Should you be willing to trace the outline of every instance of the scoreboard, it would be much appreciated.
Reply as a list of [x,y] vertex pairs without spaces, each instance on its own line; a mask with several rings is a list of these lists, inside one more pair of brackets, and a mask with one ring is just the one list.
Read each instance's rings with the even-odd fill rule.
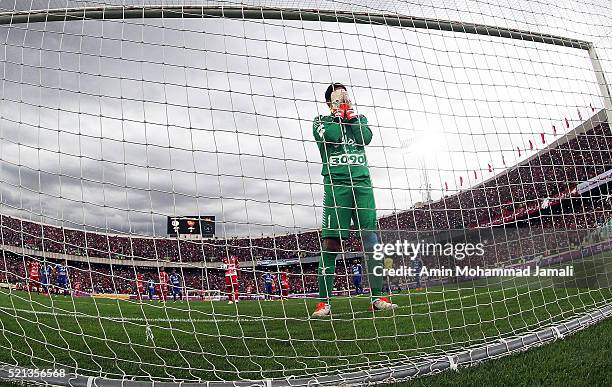
[[200,236],[205,238],[209,238],[215,236],[215,216],[169,216],[167,220],[167,235],[178,237],[185,236]]

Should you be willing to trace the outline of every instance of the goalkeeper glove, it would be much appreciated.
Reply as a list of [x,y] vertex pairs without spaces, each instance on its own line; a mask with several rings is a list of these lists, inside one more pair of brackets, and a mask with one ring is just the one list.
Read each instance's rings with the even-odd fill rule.
[[349,103],[343,103],[339,105],[339,110],[343,112],[344,119],[349,121],[357,117],[352,107]]

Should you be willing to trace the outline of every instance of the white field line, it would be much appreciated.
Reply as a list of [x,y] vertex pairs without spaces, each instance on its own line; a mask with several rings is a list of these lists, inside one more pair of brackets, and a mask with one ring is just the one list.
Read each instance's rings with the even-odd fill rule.
[[[192,319],[182,318],[153,318],[131,317],[116,317],[97,315],[91,315],[80,313],[52,312],[54,311],[38,311],[27,309],[4,307],[0,307],[0,310],[8,312],[15,312],[39,315],[49,315],[59,317],[70,317],[88,319],[92,319],[107,320],[115,322],[168,322],[191,323],[227,322],[250,321],[273,320],[300,320],[292,317],[280,317],[262,316],[258,317],[252,316],[241,316],[239,315],[234,318],[216,318],[200,319],[196,318]],[[486,292],[467,295],[459,297],[449,298],[428,302],[415,303],[408,305],[400,306],[396,309],[404,309],[456,301],[479,296],[510,289],[498,289],[487,293]],[[351,316],[353,317],[358,314],[366,314],[373,315],[373,311],[357,311],[353,313],[349,312],[333,314],[333,317]],[[201,311],[177,310],[183,313],[187,313],[194,312],[201,313]],[[400,315],[396,317],[409,317],[409,315]],[[310,317],[306,317],[303,321],[308,321]],[[331,321],[329,319],[320,321]]]

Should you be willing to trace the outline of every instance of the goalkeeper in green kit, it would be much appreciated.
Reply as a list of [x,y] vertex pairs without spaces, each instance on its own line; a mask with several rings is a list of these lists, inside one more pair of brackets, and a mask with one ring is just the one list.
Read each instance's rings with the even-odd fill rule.
[[355,114],[346,87],[338,82],[328,87],[325,93],[326,102],[331,111],[330,115],[316,117],[313,123],[313,133],[319,149],[323,165],[322,172],[324,183],[322,234],[323,243],[318,272],[319,294],[320,298],[312,317],[324,317],[331,313],[330,300],[334,282],[336,257],[342,249],[341,240],[349,239],[349,229],[352,221],[358,230],[363,246],[368,270],[371,293],[371,310],[387,310],[398,307],[387,298],[382,296],[382,277],[373,275],[373,267],[383,265],[373,259],[374,245],[379,242],[378,238],[375,201],[364,147],[372,141],[372,134],[365,116]]

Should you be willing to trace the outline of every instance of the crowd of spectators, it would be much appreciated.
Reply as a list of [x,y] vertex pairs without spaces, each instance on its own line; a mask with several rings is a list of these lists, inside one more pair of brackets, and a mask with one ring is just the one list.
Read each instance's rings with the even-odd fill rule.
[[40,224],[0,214],[0,222],[3,244],[17,246],[40,251],[55,252],[71,255],[120,259],[159,259],[188,262],[201,261],[220,261],[224,256],[235,255],[244,260],[253,260],[259,258],[272,258],[285,259],[305,254],[313,254],[320,251],[319,233],[315,231],[271,237],[243,238],[192,240],[172,238],[159,238],[111,234],[83,231]]

